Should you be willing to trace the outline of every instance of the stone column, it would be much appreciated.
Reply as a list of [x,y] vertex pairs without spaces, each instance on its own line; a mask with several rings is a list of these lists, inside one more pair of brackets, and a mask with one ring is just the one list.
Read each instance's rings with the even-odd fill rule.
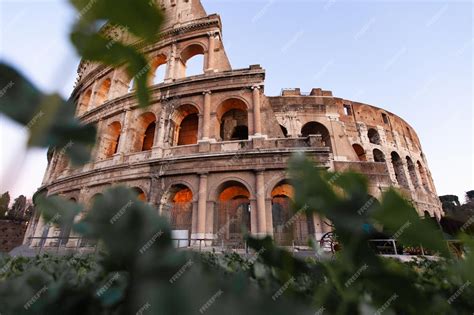
[[196,238],[204,238],[206,231],[206,207],[207,201],[206,203],[207,197],[207,174],[200,174],[199,183],[198,207],[197,232]]
[[171,53],[169,54],[166,71],[164,82],[167,83],[172,82],[175,77],[174,75],[175,73],[175,69],[176,49],[176,42],[173,42],[171,48]]
[[215,41],[215,33],[213,32],[209,32],[208,34],[209,38],[208,49],[207,59],[206,72],[212,72],[214,71],[213,67],[214,63],[214,59]]
[[126,108],[128,109],[125,109],[125,113],[122,125],[122,128],[119,143],[119,147],[117,151],[118,153],[122,155],[128,153],[126,152],[127,148],[130,149],[130,144],[128,143],[131,137],[130,131],[131,129],[129,125],[130,124],[132,123],[132,112],[130,108]]
[[260,101],[260,87],[258,86],[254,86],[252,87],[253,93],[253,107],[254,127],[254,135],[257,136],[261,136],[262,134],[261,122]]
[[256,187],[257,209],[257,235],[262,236],[266,235],[267,230],[266,221],[265,198],[264,172],[263,170],[259,170],[256,174]]
[[200,140],[208,141],[210,136],[210,122],[211,102],[211,91],[208,90],[203,92],[204,98],[204,104],[202,128],[202,133],[201,131],[202,139]]

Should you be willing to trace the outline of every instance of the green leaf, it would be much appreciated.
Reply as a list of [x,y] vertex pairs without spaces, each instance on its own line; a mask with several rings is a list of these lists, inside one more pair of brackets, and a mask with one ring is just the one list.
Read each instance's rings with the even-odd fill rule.
[[420,246],[437,252],[446,257],[450,255],[444,238],[442,232],[439,227],[435,226],[431,220],[422,220],[415,209],[404,199],[393,190],[389,190],[384,194],[382,203],[379,209],[373,214],[373,218],[387,229],[392,235],[392,237],[400,241],[403,245]]
[[0,90],[2,93],[0,100],[0,112],[17,122],[25,126],[29,133],[28,145],[35,147],[54,147],[59,150],[61,150],[69,156],[73,164],[83,164],[89,161],[92,145],[95,141],[96,131],[94,127],[89,125],[81,125],[74,115],[75,109],[75,105],[70,102],[65,102],[58,94],[48,95],[44,95],[18,71],[9,66],[4,64],[0,64]]

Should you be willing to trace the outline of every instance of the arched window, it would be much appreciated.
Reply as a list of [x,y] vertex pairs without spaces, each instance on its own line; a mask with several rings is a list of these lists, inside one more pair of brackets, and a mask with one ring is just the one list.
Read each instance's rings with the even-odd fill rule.
[[379,134],[377,130],[373,128],[370,128],[368,131],[368,136],[370,143],[380,145],[380,143],[381,143]]
[[409,188],[408,181],[405,174],[405,170],[403,164],[403,163],[400,157],[396,152],[392,152],[391,155],[392,165],[394,170],[397,183],[401,186],[407,188]]
[[420,161],[417,161],[418,170],[421,178],[424,189],[429,192],[431,189],[429,184],[427,175],[425,170]]
[[144,137],[141,151],[147,151],[152,149],[154,141],[154,138],[156,126],[156,122],[150,122],[145,131],[145,133]]
[[315,230],[313,217],[312,213],[307,212],[301,209],[297,211],[293,208],[292,203],[294,192],[293,187],[286,181],[282,181],[274,187],[271,194],[272,198],[272,213],[273,233],[276,244],[283,246],[290,246],[294,244],[301,245],[303,246],[308,244],[309,239],[315,237]]
[[[193,193],[187,186],[180,184],[172,186],[164,196],[162,203],[161,212],[164,216],[169,217],[171,228],[174,234],[173,237],[185,240],[189,240],[192,232],[192,211]],[[182,241],[180,241],[180,246],[182,245]]]
[[156,127],[156,117],[152,112],[148,112],[143,114],[138,117],[135,135],[133,143],[133,150],[134,152],[151,150],[153,146]]
[[135,78],[131,78],[133,79],[129,82],[128,89],[128,91],[129,93],[135,90],[136,88],[135,84],[136,86]]
[[104,80],[97,91],[96,96],[96,105],[100,105],[104,103],[108,100],[108,95],[110,90],[111,84],[111,80],[108,78]]
[[220,186],[218,190],[219,194],[218,197],[216,222],[218,234],[218,243],[222,243],[228,246],[236,248],[243,248],[245,243],[243,238],[245,233],[246,232],[250,231],[250,193],[244,185],[235,181],[229,181]]
[[419,186],[418,178],[416,172],[416,168],[413,162],[409,156],[406,157],[407,165],[407,166],[411,182],[415,188],[419,187],[420,185]]
[[320,135],[322,139],[323,145],[327,147],[332,148],[331,140],[330,135],[328,130],[325,126],[320,123],[316,122],[308,122],[302,127],[301,132],[302,137],[307,137],[310,135]]
[[217,111],[217,116],[219,123],[219,136],[222,141],[243,140],[247,140],[249,132],[248,129],[248,115],[247,108],[246,104],[242,101],[238,99],[229,99],[221,103]]
[[284,137],[288,137],[288,133],[287,128],[282,125],[280,125],[281,130],[284,136]]
[[166,74],[166,70],[167,58],[164,54],[160,54],[153,59],[151,63],[151,69],[150,74],[152,77],[150,81],[155,85],[155,84],[159,84],[164,82]]
[[185,117],[181,123],[179,133],[178,141],[178,145],[196,144],[197,142],[198,124],[199,119],[197,113],[193,113]]
[[178,68],[179,78],[186,77],[192,75],[196,75],[204,73],[204,48],[200,45],[196,44],[192,44],[184,49],[181,53],[180,63],[178,63]]
[[138,200],[143,201],[141,202],[146,202],[147,200],[146,195],[142,189],[138,187],[135,187],[132,189],[133,191],[136,195]]
[[118,146],[120,138],[121,132],[121,125],[120,123],[116,121],[117,122],[112,122],[107,128],[107,130],[103,137],[103,158],[109,158],[116,154],[118,150]]
[[357,144],[353,144],[352,146],[355,152],[358,157],[359,161],[367,161],[366,155],[365,151],[361,145]]
[[78,115],[81,115],[87,112],[91,100],[92,90],[88,89],[83,95],[80,102],[79,106]]
[[373,152],[374,162],[386,162],[384,153],[381,151],[377,149],[374,149]]
[[199,111],[195,106],[188,104],[179,107],[173,114],[170,121],[170,142],[172,146],[189,145],[196,144],[198,139],[199,117],[198,115]]

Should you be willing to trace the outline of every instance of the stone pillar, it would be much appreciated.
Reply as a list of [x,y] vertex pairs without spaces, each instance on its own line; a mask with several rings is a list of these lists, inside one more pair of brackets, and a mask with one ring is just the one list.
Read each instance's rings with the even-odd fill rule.
[[214,70],[213,66],[214,64],[214,60],[215,40],[215,33],[213,32],[209,32],[208,34],[209,38],[208,49],[207,59],[206,72],[213,72]]
[[125,109],[125,113],[122,125],[122,128],[119,142],[119,146],[117,152],[122,155],[127,153],[127,150],[131,151],[129,141],[132,135],[130,133],[131,130],[130,125],[132,122],[132,112],[130,108],[126,108],[128,109]]
[[174,75],[175,73],[175,69],[176,49],[176,42],[173,42],[171,48],[171,52],[168,58],[167,66],[166,71],[164,82],[167,83],[172,82],[175,77]]
[[206,231],[206,207],[207,201],[206,203],[207,197],[207,174],[200,174],[199,182],[198,205],[197,233],[196,236],[198,238],[204,238]]
[[256,172],[256,187],[257,209],[257,236],[263,236],[267,234],[266,218],[265,201],[265,192],[264,175],[264,171],[260,170]]
[[260,103],[260,87],[258,86],[254,86],[252,87],[253,93],[253,108],[254,128],[254,135],[257,136],[261,136],[262,134],[261,120]]
[[204,105],[202,127],[202,133],[201,131],[202,139],[200,140],[207,141],[208,141],[210,136],[210,122],[211,102],[211,91],[208,90],[203,92],[204,96]]

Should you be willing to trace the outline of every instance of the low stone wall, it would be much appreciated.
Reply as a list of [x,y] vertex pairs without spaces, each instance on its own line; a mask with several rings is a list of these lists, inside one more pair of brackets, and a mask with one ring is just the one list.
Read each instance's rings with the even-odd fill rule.
[[27,222],[22,221],[4,220],[0,220],[0,252],[5,253],[9,252],[16,247],[21,245],[23,243],[23,239],[27,228]]

